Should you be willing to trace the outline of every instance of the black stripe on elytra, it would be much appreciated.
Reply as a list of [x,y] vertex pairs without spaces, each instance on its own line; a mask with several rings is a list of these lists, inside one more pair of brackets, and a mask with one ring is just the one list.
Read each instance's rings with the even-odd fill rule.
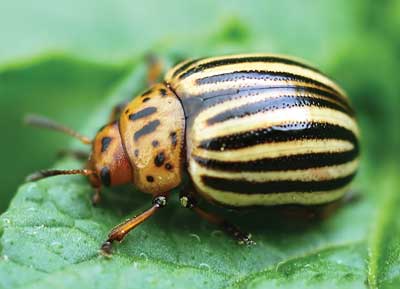
[[172,75],[172,78],[177,76],[177,75],[185,70],[195,63],[203,59],[204,58],[197,58],[199,59],[194,59],[190,61],[189,61],[176,69]]
[[199,165],[208,169],[233,172],[240,172],[244,171],[255,172],[280,171],[299,170],[339,165],[347,163],[357,158],[358,154],[358,147],[353,148],[355,149],[343,152],[335,152],[313,153],[301,154],[270,158],[265,158],[247,161],[223,161],[212,159],[208,159],[194,155],[193,158]]
[[340,95],[336,93],[326,91],[318,88],[291,84],[286,85],[270,86],[260,84],[249,87],[239,88],[241,89],[234,88],[230,88],[222,90],[217,90],[211,91],[197,95],[188,95],[183,101],[187,100],[196,99],[201,99],[202,103],[207,106],[213,106],[211,105],[222,103],[229,100],[236,99],[244,97],[251,97],[251,96],[267,92],[271,92],[276,91],[277,94],[285,94],[292,95],[290,94],[299,95],[316,94],[334,100],[350,110],[351,110],[348,102],[345,97]]
[[110,144],[112,140],[112,138],[110,137],[103,137],[101,140],[101,151],[102,153],[106,151]]
[[341,104],[348,111],[351,116],[354,116],[354,112],[345,97],[336,93],[326,91],[318,88],[295,85],[271,86],[260,85],[238,89],[234,88],[230,88],[222,90],[216,90],[199,94],[201,95],[189,95],[182,99],[184,107],[188,110],[192,106],[205,108],[220,104],[223,104],[227,101],[235,100],[243,98],[250,98],[254,96],[265,93],[270,93],[272,94],[276,92],[277,95],[284,95],[323,96]]
[[103,167],[100,172],[100,177],[101,181],[104,186],[109,187],[111,184],[111,178],[110,171],[107,167]]
[[322,74],[319,70],[315,68],[300,62],[290,59],[274,56],[249,56],[247,57],[233,58],[219,59],[197,65],[186,71],[179,76],[179,79],[184,79],[195,73],[204,71],[204,70],[221,66],[234,64],[249,63],[259,62],[276,63],[280,63],[284,64],[293,65],[305,68],[316,72]]
[[357,139],[352,131],[340,126],[328,123],[310,122],[303,121],[305,122],[296,122],[272,126],[273,127],[262,128],[255,130],[251,130],[243,132],[204,140],[200,142],[199,147],[203,149],[215,151],[226,150],[231,150],[243,148],[265,143],[285,142],[299,140],[322,139],[335,139],[348,141],[357,146]]
[[232,119],[241,118],[252,115],[257,113],[277,110],[282,109],[287,109],[295,107],[302,107],[313,106],[320,107],[329,108],[340,111],[349,115],[351,112],[347,110],[342,106],[336,103],[323,99],[313,97],[305,96],[284,95],[279,97],[273,98],[268,98],[257,102],[249,103],[245,104],[241,106],[226,110],[208,119],[206,124],[211,125],[222,122]]
[[349,183],[354,178],[355,174],[355,173],[339,178],[321,181],[289,181],[291,180],[281,181],[253,182],[242,179],[234,180],[208,176],[202,176],[202,181],[205,186],[218,190],[223,191],[244,194],[272,194],[277,193],[300,192],[330,191],[340,189]]
[[134,141],[136,141],[141,137],[145,135],[149,134],[155,131],[158,126],[160,125],[160,121],[158,120],[154,120],[148,123],[139,130],[134,133]]
[[133,121],[137,120],[141,118],[144,118],[156,112],[157,110],[157,108],[155,107],[147,107],[135,113],[129,115],[129,119]]
[[221,82],[234,81],[247,79],[252,80],[261,80],[282,81],[289,82],[293,81],[306,83],[321,87],[338,94],[340,94],[337,90],[329,85],[308,77],[301,75],[295,74],[288,72],[267,71],[249,70],[244,70],[240,71],[236,71],[227,73],[223,73],[219,74],[196,79],[196,85],[211,84]]

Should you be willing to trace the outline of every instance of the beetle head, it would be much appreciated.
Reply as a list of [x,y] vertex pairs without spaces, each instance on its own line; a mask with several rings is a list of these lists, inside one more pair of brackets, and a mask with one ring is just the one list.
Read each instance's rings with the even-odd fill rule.
[[93,187],[97,188],[102,185],[107,186],[111,186],[123,184],[131,182],[133,178],[131,165],[123,147],[117,121],[102,127],[95,137],[92,143],[92,151],[87,164],[87,168],[95,172],[94,174],[90,175],[89,179]]
[[88,144],[92,146],[92,151],[90,155],[85,169],[76,169],[60,170],[56,169],[48,170],[42,170],[35,172],[27,177],[27,181],[36,181],[45,178],[58,175],[83,175],[88,176],[93,187],[99,188],[103,185],[108,186],[117,185],[127,183],[132,181],[132,169],[123,147],[117,122],[110,123],[99,130],[93,141],[71,129],[60,124],[54,121],[41,116],[31,115],[26,117],[25,122],[30,125],[57,131],[67,134],[79,140],[84,144]]

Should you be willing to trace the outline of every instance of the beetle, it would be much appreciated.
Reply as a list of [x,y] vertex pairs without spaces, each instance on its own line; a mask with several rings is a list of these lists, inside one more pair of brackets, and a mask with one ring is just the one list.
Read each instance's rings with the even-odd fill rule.
[[[113,242],[120,241],[134,228],[167,204],[170,191],[180,186],[186,174],[190,179],[180,192],[180,202],[183,207],[191,209],[206,220],[219,226],[243,244],[252,244],[251,235],[244,233],[221,217],[201,209],[197,204],[198,198],[229,208],[243,208],[255,206],[298,205],[310,206],[335,202],[343,197],[356,173],[359,165],[359,130],[349,98],[337,84],[320,71],[292,57],[267,54],[241,54],[188,60],[177,65],[168,71],[163,82],[154,84],[146,91],[129,102],[114,109],[112,120],[100,129],[92,141],[72,130],[45,118],[32,117],[27,121],[33,125],[55,129],[69,134],[92,146],[91,154],[84,169],[39,171],[28,177],[31,181],[62,174],[79,174],[87,176],[96,192],[93,199],[94,203],[99,202],[101,186],[105,187],[131,183],[141,191],[153,195],[152,206],[140,215],[126,221],[112,229],[101,248],[104,253],[110,254]],[[156,75],[154,64],[148,75]]]

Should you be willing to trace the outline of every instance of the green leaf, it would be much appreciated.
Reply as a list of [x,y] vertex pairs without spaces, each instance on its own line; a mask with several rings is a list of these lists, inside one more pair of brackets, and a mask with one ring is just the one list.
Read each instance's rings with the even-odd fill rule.
[[[288,288],[364,288],[367,277],[367,257],[368,221],[371,217],[372,205],[367,198],[340,208],[333,217],[323,221],[305,224],[278,218],[269,212],[229,213],[227,217],[252,232],[257,244],[251,247],[239,246],[216,228],[200,220],[191,212],[179,207],[176,193],[169,206],[131,233],[122,244],[115,247],[115,252],[111,260],[98,254],[99,245],[104,241],[110,228],[128,217],[141,212],[150,206],[150,198],[132,188],[114,189],[105,192],[102,206],[95,208],[89,203],[92,190],[85,178],[73,176],[61,176],[27,184],[21,187],[6,213],[1,216],[2,234],[0,242],[2,249],[0,267],[0,288],[42,288],[51,286],[63,288],[107,288],[114,286],[121,288],[241,288],[283,287]],[[138,66],[103,104],[96,110],[84,131],[95,131],[110,110],[111,104],[128,97],[138,90],[143,76],[143,66]],[[82,166],[78,162],[66,159],[55,166],[62,168],[72,168]]]
[[380,190],[382,190],[383,197],[380,204],[378,213],[371,236],[370,243],[370,263],[368,280],[372,288],[400,288],[400,223],[399,216],[400,198],[398,182],[395,181],[398,175],[398,169],[388,170],[387,174],[384,178]]

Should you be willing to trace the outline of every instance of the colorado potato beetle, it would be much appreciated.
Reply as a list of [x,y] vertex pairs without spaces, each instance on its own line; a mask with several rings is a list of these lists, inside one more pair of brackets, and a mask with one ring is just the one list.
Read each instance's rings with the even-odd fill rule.
[[[30,181],[61,174],[77,174],[86,175],[95,190],[94,203],[99,200],[101,187],[132,183],[140,190],[153,196],[152,206],[145,212],[118,225],[110,233],[101,248],[106,253],[110,253],[113,241],[120,241],[134,228],[167,204],[169,192],[182,184],[184,175],[188,175],[189,183],[181,189],[180,200],[183,207],[191,209],[206,220],[220,226],[241,243],[252,244],[250,236],[225,220],[198,207],[196,201],[198,197],[225,207],[273,206],[294,204],[307,206],[330,203],[339,200],[345,193],[358,168],[359,148],[359,131],[349,99],[339,86],[318,70],[291,57],[263,54],[247,54],[189,60],[177,65],[168,71],[163,82],[156,84],[136,98],[114,110],[118,117],[99,130],[93,141],[65,127],[44,118],[32,117],[28,122],[34,125],[63,131],[93,146],[85,169],[75,170],[54,170],[40,171],[30,176]],[[154,65],[149,75],[156,75]]]

